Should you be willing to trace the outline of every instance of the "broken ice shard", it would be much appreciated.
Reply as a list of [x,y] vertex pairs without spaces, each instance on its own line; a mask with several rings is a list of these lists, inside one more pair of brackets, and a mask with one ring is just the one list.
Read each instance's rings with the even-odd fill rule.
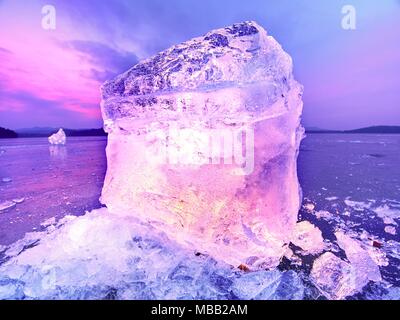
[[49,137],[48,138],[49,143],[53,145],[65,145],[66,143],[66,135],[62,128],[60,128],[58,132],[54,134]]
[[316,259],[313,265],[310,276],[315,285],[330,299],[343,299],[359,292],[371,281],[378,282],[382,280],[379,268],[378,266],[368,251],[364,249],[362,245],[359,241],[352,238],[348,235],[341,231],[337,231],[335,234],[339,246],[344,250],[349,263],[341,259],[330,252],[326,252]]
[[294,236],[292,240],[293,244],[299,247],[303,250],[302,254],[309,254],[314,255],[319,253],[323,251],[325,247],[321,231],[314,225],[307,221],[302,221],[297,223],[295,229]]
[[134,215],[164,231],[173,239],[184,245],[236,266],[243,264],[253,269],[277,266],[290,240],[296,223],[301,194],[297,177],[296,160],[303,129],[300,123],[302,108],[302,86],[293,78],[291,58],[265,30],[255,22],[245,22],[209,32],[205,35],[174,46],[136,65],[102,86],[102,113],[108,137],[107,153],[108,167],[101,199],[113,214]]

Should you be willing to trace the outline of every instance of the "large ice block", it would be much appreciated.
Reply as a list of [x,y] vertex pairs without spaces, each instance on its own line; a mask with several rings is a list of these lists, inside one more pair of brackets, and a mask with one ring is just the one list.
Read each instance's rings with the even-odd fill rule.
[[236,266],[245,265],[251,269],[274,267],[279,261],[292,237],[301,200],[301,193],[297,177],[296,162],[299,144],[304,132],[300,122],[302,108],[302,87],[293,78],[291,58],[267,32],[255,22],[244,22],[210,32],[205,35],[172,47],[136,65],[102,86],[102,111],[105,130],[109,133],[107,149],[108,168],[102,193],[101,200],[113,214],[134,215],[164,231],[174,240],[197,251],[208,254]]

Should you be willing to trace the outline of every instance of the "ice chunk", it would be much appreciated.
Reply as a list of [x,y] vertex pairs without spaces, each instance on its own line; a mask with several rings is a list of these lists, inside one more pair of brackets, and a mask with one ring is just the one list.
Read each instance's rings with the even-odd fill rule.
[[316,259],[314,262],[310,276],[311,279],[318,289],[329,299],[343,299],[348,296],[352,295],[356,293],[354,279],[354,270],[349,263],[347,263],[330,252],[326,252]]
[[237,298],[249,300],[249,299],[272,300],[299,300],[303,298],[304,292],[304,286],[298,275],[293,271],[280,272],[276,270],[271,271],[262,271],[247,273],[238,278],[236,278],[232,286],[232,292]]
[[315,226],[307,221],[303,221],[296,224],[294,237],[291,242],[295,245],[299,247],[304,250],[303,254],[309,254],[314,255],[319,253],[323,251],[325,247],[324,240],[321,231]]
[[337,257],[329,252],[323,254],[314,262],[311,273],[311,278],[318,288],[330,299],[344,299],[345,297],[353,295],[359,292],[371,281],[377,282],[382,280],[379,268],[375,261],[371,257],[368,250],[364,249],[361,243],[347,235],[341,231],[337,231],[335,234],[338,244],[345,252],[349,263]]
[[315,216],[319,219],[330,220],[334,219],[334,216],[328,211],[324,210],[320,210],[316,212],[315,211]]
[[370,202],[354,201],[349,199],[345,199],[344,201],[346,205],[352,208],[357,211],[365,211],[363,210],[368,209],[371,207],[371,203]]
[[307,203],[302,206],[308,211],[311,212],[313,212],[315,208],[315,204],[311,203]]
[[65,145],[66,143],[66,135],[62,128],[60,128],[57,133],[56,133],[52,135],[48,138],[49,143],[53,145]]
[[385,224],[390,224],[397,225],[395,219],[399,219],[400,217],[400,210],[398,209],[392,208],[386,204],[383,205],[378,207],[373,209],[373,210],[377,215],[377,216],[381,218]]
[[400,300],[400,287],[390,287],[392,288],[388,288],[388,292],[382,297],[382,300]]
[[6,200],[8,201],[4,201],[0,203],[0,211],[1,211],[15,207],[16,203],[14,201],[10,201]]
[[393,235],[396,235],[396,228],[393,226],[386,226],[384,229],[386,233]]
[[386,242],[385,245],[384,249],[387,254],[392,257],[396,259],[400,260],[400,242],[390,240]]
[[368,251],[363,248],[361,243],[355,239],[352,238],[341,231],[337,231],[335,234],[339,246],[345,251],[346,255],[352,266],[355,270],[354,274],[355,276],[355,284],[357,289],[361,289],[370,281],[381,281],[381,276],[380,271],[378,266],[371,257],[368,252]]
[[339,198],[335,196],[330,196],[332,197],[326,197],[325,200],[330,201],[334,201],[339,199]]
[[23,203],[25,200],[25,198],[23,197],[19,198],[16,198],[11,201],[15,202],[17,204]]
[[59,228],[27,234],[25,238],[10,246],[5,253],[8,260],[0,266],[0,299],[228,299],[237,298],[272,299],[301,299],[305,290],[299,277],[293,271],[281,272],[277,270],[246,273],[209,257],[178,245],[164,234],[130,216],[122,216],[112,215],[104,208],[87,213],[83,216],[63,220]]
[[385,252],[380,249],[373,246],[372,245],[368,245],[366,248],[367,251],[373,261],[379,266],[387,266],[389,265],[389,261],[387,257]]
[[279,284],[276,290],[271,298],[274,300],[299,300],[303,299],[304,295],[304,286],[302,281],[298,274],[291,270],[283,273]]
[[23,297],[23,293],[20,288],[21,287],[18,282],[19,281],[10,281],[0,280],[0,297],[3,299],[16,299],[21,298]]
[[23,196],[22,198],[18,198],[11,200],[7,200],[0,203],[0,211],[12,208],[16,206],[16,204],[19,204],[25,201],[25,199]]
[[242,264],[252,269],[277,266],[293,234],[301,201],[296,169],[296,160],[303,129],[300,124],[302,87],[293,79],[291,58],[263,28],[254,22],[243,22],[229,27],[211,31],[205,35],[172,47],[136,65],[126,72],[105,83],[102,88],[102,113],[108,137],[107,155],[108,167],[101,200],[113,214],[133,215],[149,222],[183,245],[211,255],[236,267]]
[[53,225],[57,224],[56,223],[56,218],[54,217],[52,217],[48,219],[41,223],[41,226],[46,227]]
[[280,282],[281,277],[281,273],[276,270],[271,271],[263,271],[251,272],[244,275],[236,280],[233,285],[232,288],[233,293],[239,298],[248,300],[257,298],[262,297],[262,299],[269,299],[272,294],[276,291]]

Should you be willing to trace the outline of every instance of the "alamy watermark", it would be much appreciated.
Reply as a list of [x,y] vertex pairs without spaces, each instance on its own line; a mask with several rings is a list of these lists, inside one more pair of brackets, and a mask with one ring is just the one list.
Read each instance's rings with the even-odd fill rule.
[[[158,162],[171,165],[190,165],[199,166],[208,164],[213,165],[233,165],[233,174],[240,175],[248,175],[252,173],[254,169],[254,133],[253,129],[249,127],[212,129],[204,128],[178,128],[177,124],[173,122],[169,124],[168,129],[151,131],[147,135],[147,140],[154,145],[153,152],[148,155]],[[155,155],[154,150],[157,150]]]
[[55,30],[56,28],[56,8],[52,5],[44,5],[41,10],[42,17],[41,24],[42,28],[45,30]]
[[356,12],[356,8],[352,5],[345,5],[344,7],[343,5],[341,12],[343,16],[341,22],[341,27],[345,30],[355,30],[357,26]]

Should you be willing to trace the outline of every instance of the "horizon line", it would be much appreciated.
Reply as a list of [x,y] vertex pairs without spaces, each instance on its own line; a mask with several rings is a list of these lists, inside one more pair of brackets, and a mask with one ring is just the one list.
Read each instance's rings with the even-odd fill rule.
[[[104,126],[92,127],[85,127],[75,128],[64,126],[37,126],[27,127],[13,128],[0,125],[0,128],[8,129],[14,131],[26,130],[35,129],[57,129],[61,128],[67,130],[93,130],[104,129]],[[304,127],[306,131],[349,131],[369,128],[378,127],[400,127],[400,124],[396,125],[378,124],[374,124],[376,125],[371,125],[349,129],[332,129],[322,128],[317,126],[311,125],[313,126],[302,126]]]

